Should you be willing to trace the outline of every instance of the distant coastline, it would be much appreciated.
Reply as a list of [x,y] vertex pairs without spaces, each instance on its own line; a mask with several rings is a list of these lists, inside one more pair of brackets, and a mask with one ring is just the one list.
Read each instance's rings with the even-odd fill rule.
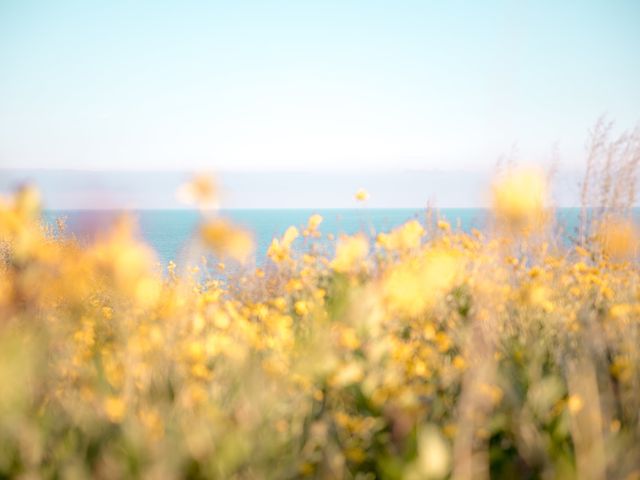
[[[352,193],[363,186],[371,195],[366,208],[424,208],[430,205],[441,208],[483,208],[488,206],[488,190],[494,171],[390,170],[367,172],[351,172],[309,171],[219,172],[218,178],[222,188],[221,196],[222,206],[229,209],[256,208],[349,208],[357,207]],[[181,209],[186,207],[175,198],[175,191],[194,173],[186,171],[125,171],[18,169],[0,170],[0,194],[10,193],[17,185],[27,182],[36,184],[42,193],[45,207],[51,209]],[[569,207],[579,205],[579,186],[581,171],[560,171],[554,179],[554,205]]]

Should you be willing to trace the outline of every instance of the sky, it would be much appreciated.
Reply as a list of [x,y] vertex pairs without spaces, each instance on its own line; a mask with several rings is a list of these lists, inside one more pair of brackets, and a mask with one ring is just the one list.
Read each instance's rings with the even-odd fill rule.
[[487,170],[503,154],[512,154],[525,163],[545,162],[555,152],[564,166],[573,167],[582,162],[587,131],[603,113],[624,130],[640,121],[640,1],[605,1],[469,2],[447,1],[198,1],[66,1],[0,0],[0,167],[6,168],[267,171]]
[[423,206],[430,202],[446,207],[484,206],[491,173],[501,157],[523,164],[556,165],[562,172],[558,204],[573,205],[588,131],[602,114],[615,122],[618,132],[636,126],[640,120],[640,1],[497,2],[419,1],[168,1],[67,1],[0,0],[0,170],[0,191],[8,191],[26,179],[40,185],[50,208],[176,208],[173,190],[194,171],[220,171],[228,192],[227,207],[353,207],[353,193],[359,187],[370,189],[372,206],[388,207]]

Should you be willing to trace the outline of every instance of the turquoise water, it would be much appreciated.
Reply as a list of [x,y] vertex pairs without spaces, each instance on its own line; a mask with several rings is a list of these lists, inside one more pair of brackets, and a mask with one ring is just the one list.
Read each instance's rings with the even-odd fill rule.
[[[267,249],[274,236],[281,236],[289,226],[304,227],[311,215],[317,213],[325,218],[319,229],[325,234],[351,234],[362,231],[369,233],[387,231],[411,219],[425,220],[426,211],[422,209],[363,209],[279,209],[233,210],[221,211],[222,215],[244,226],[254,232],[257,247],[256,260],[259,264],[265,257]],[[146,210],[132,212],[138,223],[140,236],[154,248],[161,263],[165,265],[170,261],[197,261],[202,252],[195,248],[194,235],[201,218],[197,211],[183,210]],[[59,210],[44,212],[45,220],[53,223],[58,216],[65,218],[68,230],[80,240],[89,240],[107,228],[119,214],[115,211]],[[472,228],[482,228],[489,213],[483,209],[439,209],[438,214],[451,222],[452,226],[468,231]],[[557,215],[566,235],[574,233],[578,218],[578,209],[559,209]]]

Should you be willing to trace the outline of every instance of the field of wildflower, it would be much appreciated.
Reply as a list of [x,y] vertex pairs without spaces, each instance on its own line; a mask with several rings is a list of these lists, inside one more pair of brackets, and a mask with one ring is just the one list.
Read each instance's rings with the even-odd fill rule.
[[[559,235],[548,200],[546,176],[536,170],[508,169],[491,186],[493,218],[483,231],[461,232],[432,212],[388,232],[365,233],[326,240],[318,214],[273,240],[264,266],[249,263],[253,246],[251,234],[205,208],[216,199],[215,185],[202,176],[179,192],[203,207],[198,240],[209,261],[195,266],[159,266],[150,247],[139,240],[132,222],[124,218],[101,237],[87,244],[41,222],[38,190],[25,186],[0,204],[0,478],[210,478],[233,479],[292,478],[414,479],[445,478],[640,478],[640,291],[636,227],[631,219],[636,167],[640,159],[637,134],[615,141],[605,140],[602,129],[594,131],[583,192],[585,199],[599,198],[598,208],[585,208],[580,231]],[[367,192],[358,191],[358,199],[366,202]]]

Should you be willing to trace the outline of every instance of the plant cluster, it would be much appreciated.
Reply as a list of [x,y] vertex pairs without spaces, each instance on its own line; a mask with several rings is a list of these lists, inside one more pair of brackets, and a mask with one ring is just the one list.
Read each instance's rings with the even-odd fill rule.
[[[461,232],[443,220],[410,222],[374,237],[362,234],[326,241],[320,215],[311,216],[307,225],[292,227],[270,245],[266,265],[228,268],[251,257],[252,235],[203,208],[200,243],[217,260],[178,272],[175,263],[160,269],[150,247],[136,237],[134,225],[124,218],[94,242],[85,245],[60,230],[42,226],[38,192],[25,187],[0,205],[0,476],[32,478],[392,478],[640,478],[640,291],[636,228],[628,216],[604,216],[582,233],[585,240],[571,247],[556,239],[543,176],[534,170],[509,171],[493,185],[493,220],[484,231]],[[200,205],[212,204],[217,190],[202,177],[182,191]]]

